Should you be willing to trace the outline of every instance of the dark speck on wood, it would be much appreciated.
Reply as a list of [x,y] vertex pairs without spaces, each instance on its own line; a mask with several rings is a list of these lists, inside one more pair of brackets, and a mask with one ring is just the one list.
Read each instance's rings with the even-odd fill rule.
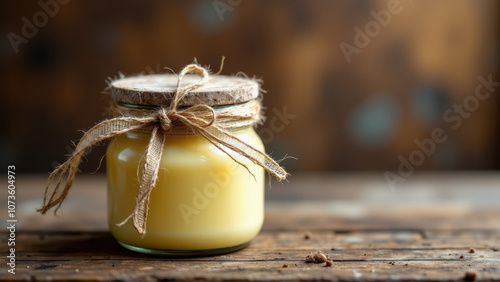
[[52,269],[58,267],[58,265],[41,265],[35,268],[37,270],[41,270]]

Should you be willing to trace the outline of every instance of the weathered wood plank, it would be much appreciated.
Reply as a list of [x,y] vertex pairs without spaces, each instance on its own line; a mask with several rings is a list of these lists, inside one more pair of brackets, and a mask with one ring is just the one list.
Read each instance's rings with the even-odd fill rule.
[[[226,280],[231,281],[266,280],[342,280],[347,281],[370,280],[378,281],[395,280],[461,280],[469,269],[475,271],[481,280],[500,280],[500,207],[497,202],[500,197],[500,177],[495,174],[465,175],[416,177],[394,192],[389,191],[378,174],[356,176],[306,176],[284,185],[275,185],[267,191],[266,218],[263,230],[247,249],[220,256],[178,259],[143,255],[128,251],[118,245],[107,231],[105,195],[105,179],[101,176],[80,176],[59,217],[38,215],[35,211],[41,202],[45,177],[18,176],[18,224],[16,242],[16,275],[8,274],[4,263],[0,270],[0,280],[104,281],[171,280]],[[318,250],[330,253],[334,262],[332,267],[304,262],[306,254]],[[7,233],[3,230],[0,234],[0,253],[8,254]],[[4,229],[6,222],[3,217],[0,226]],[[5,203],[0,201],[0,208],[5,209]],[[303,238],[306,232],[310,234],[309,239]]]
[[[343,232],[339,234],[329,231],[313,231],[309,240],[305,239],[301,231],[263,231],[249,247],[238,252],[220,256],[183,259],[150,256],[133,253],[120,247],[107,232],[48,232],[42,233],[32,232],[20,233],[17,242],[17,277],[60,280],[70,279],[75,280],[98,279],[115,280],[154,279],[192,279],[196,278],[237,280],[328,279],[357,280],[361,278],[370,280],[401,279],[422,279],[441,280],[460,279],[468,269],[472,269],[479,273],[482,279],[500,279],[500,252],[494,250],[500,243],[500,232],[439,232],[434,232],[430,238],[423,238],[421,232]],[[304,258],[310,251],[321,250],[331,254],[335,266],[328,268],[323,265],[305,263]],[[14,278],[3,270],[0,279]],[[475,253],[469,253],[469,245],[474,245]],[[462,243],[452,246],[448,244],[449,240]],[[7,251],[2,243],[1,253]],[[3,242],[7,234],[3,233]],[[290,267],[283,268],[284,263]]]
[[[264,230],[300,229],[305,230],[319,228],[340,230],[393,229],[496,229],[500,228],[500,207],[498,203],[500,196],[500,173],[462,173],[460,174],[426,174],[412,176],[406,183],[393,192],[387,187],[382,174],[312,175],[295,176],[290,183],[274,184],[271,189],[266,189],[266,218]],[[108,229],[106,220],[106,183],[104,175],[79,175],[57,218],[50,213],[43,217],[35,211],[40,207],[46,182],[46,176],[19,175],[17,180],[18,186],[18,228],[22,230],[104,231]],[[4,214],[0,214],[0,227],[5,227]],[[6,201],[0,201],[0,210],[6,210]],[[1,199],[6,198],[6,189],[0,191]]]

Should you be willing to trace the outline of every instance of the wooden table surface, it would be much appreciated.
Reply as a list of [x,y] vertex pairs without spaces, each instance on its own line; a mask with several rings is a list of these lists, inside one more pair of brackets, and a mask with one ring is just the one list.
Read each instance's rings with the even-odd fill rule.
[[[1,265],[0,280],[71,280],[75,281],[94,280],[134,281],[167,280],[329,280],[357,281],[362,280],[437,280],[446,281],[463,280],[467,271],[478,280],[500,280],[500,174],[496,172],[478,173],[460,172],[435,174],[423,173],[414,175],[393,192],[388,188],[382,173],[325,175],[319,174],[295,175],[285,184],[276,183],[266,191],[266,219],[263,229],[247,248],[230,254],[199,258],[179,259],[144,255],[128,251],[119,246],[107,231],[105,180],[102,175],[78,175],[74,186],[58,218],[51,214],[42,216],[34,212],[40,205],[46,176],[17,175],[16,275],[7,272],[6,258],[8,254],[7,201],[1,200],[1,240],[0,251],[4,261]],[[305,262],[306,255],[317,250],[330,254],[334,264],[330,267]],[[7,199],[6,189],[2,189],[1,199]],[[310,239],[305,238],[305,233],[310,233]]]

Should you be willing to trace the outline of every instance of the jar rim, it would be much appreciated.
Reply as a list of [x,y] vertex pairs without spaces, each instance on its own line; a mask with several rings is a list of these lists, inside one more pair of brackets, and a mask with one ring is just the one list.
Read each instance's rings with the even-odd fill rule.
[[[140,110],[150,110],[152,111],[158,109],[162,107],[169,109],[169,107],[161,106],[146,105],[136,104],[131,104],[120,102],[116,102],[116,105],[127,108],[135,109]],[[212,106],[212,107],[215,111],[243,105],[248,103],[251,101],[246,101],[246,102],[231,104]],[[177,107],[177,109],[182,110],[188,108],[192,106],[179,106],[181,107]],[[201,111],[199,110],[194,110],[197,111]]]

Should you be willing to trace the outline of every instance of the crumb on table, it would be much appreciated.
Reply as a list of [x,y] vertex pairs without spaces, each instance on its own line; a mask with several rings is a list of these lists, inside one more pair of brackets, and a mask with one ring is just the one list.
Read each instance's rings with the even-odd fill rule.
[[305,261],[309,263],[322,263],[327,261],[330,257],[330,255],[328,254],[323,254],[322,251],[318,251],[315,253],[311,253],[308,255],[306,257]]
[[464,280],[469,281],[475,281],[477,278],[477,273],[473,271],[468,271],[465,273]]
[[311,237],[311,233],[310,232],[306,232],[304,235],[304,239],[309,240]]

